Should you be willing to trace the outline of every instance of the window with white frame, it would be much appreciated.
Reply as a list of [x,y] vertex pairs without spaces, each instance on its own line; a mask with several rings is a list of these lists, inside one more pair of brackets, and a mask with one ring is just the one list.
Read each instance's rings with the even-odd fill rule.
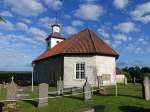
[[85,77],[85,63],[76,63],[76,79],[84,79]]

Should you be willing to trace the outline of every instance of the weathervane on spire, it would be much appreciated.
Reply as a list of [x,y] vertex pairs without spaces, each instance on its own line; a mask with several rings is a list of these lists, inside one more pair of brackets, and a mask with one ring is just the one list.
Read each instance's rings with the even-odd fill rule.
[[56,11],[55,22],[51,27],[52,27],[52,32],[56,32],[59,33],[60,31],[60,25],[58,23],[58,13]]
[[58,24],[57,18],[58,19],[57,17],[58,15],[57,11],[56,13],[55,17],[56,15],[55,20],[55,24]]

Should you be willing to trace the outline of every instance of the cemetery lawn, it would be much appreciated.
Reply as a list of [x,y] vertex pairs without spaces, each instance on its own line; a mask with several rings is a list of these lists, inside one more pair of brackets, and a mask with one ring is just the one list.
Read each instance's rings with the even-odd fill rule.
[[[71,96],[59,97],[51,99],[49,99],[49,104],[47,107],[39,108],[35,107],[37,106],[37,102],[36,100],[24,101],[19,101],[18,104],[21,111],[22,112],[81,112],[84,110],[86,110],[96,106],[100,105],[104,107],[104,112],[141,112],[150,112],[150,101],[146,101],[143,99],[142,98],[142,94],[141,85],[139,84],[133,85],[135,84],[128,84],[127,86],[121,85],[123,84],[118,84],[118,96],[115,96],[115,86],[111,86],[106,88],[108,95],[106,96],[99,96],[95,94],[94,94],[92,99],[88,101],[83,101],[82,96],[83,95]],[[4,97],[5,92],[0,91],[0,99],[1,101]],[[32,94],[31,92],[27,92],[31,95],[27,98],[36,97],[37,97],[37,94]],[[50,88],[48,89],[53,91],[56,89],[52,88]],[[54,93],[52,96],[52,94],[48,96],[50,96],[54,97]]]

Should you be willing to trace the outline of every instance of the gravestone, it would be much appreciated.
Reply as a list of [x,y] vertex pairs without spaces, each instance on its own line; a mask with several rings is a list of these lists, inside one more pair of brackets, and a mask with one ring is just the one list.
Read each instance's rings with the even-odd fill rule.
[[12,76],[11,81],[11,82],[9,85],[8,83],[6,87],[7,91],[6,89],[7,92],[6,97],[6,101],[4,103],[3,112],[18,112],[16,98],[16,92],[17,86],[14,82],[14,78]]
[[133,83],[136,84],[136,79],[137,78],[133,77]]
[[14,82],[14,78],[12,76],[11,81],[11,83],[6,85],[8,86],[6,87],[7,91],[7,100],[16,100],[16,94],[17,86]]
[[92,90],[91,86],[88,81],[86,77],[86,81],[83,87],[83,92],[84,100],[88,100],[92,98],[92,94],[91,90]]
[[23,88],[18,88],[16,92],[16,97],[18,100],[23,98],[27,96],[29,96],[29,94],[26,94]]
[[[106,95],[106,91],[103,85],[103,78],[104,80],[103,76],[99,76],[97,77],[98,79],[98,88],[97,93],[100,95]],[[107,79],[108,79],[108,78],[107,77]]]
[[6,84],[7,83],[3,82],[3,88],[6,88]]
[[98,88],[100,89],[103,85],[103,80],[102,76],[97,76],[98,82]]
[[57,80],[57,95],[63,95],[63,91],[64,85],[62,79],[61,81],[61,76],[58,82]]
[[124,84],[127,85],[127,77],[125,75],[124,80]]
[[49,105],[48,104],[48,84],[44,83],[40,83],[42,84],[39,84],[39,96],[38,107],[41,107]]
[[143,92],[144,96],[143,94],[145,100],[150,100],[150,81],[148,77],[145,77],[143,82],[144,88],[144,94]]

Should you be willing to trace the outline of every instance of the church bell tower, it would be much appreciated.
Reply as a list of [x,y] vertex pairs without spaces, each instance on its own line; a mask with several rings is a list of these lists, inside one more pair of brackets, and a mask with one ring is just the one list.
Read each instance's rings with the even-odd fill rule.
[[60,26],[57,22],[57,17],[56,20],[54,24],[52,26],[51,24],[52,30],[52,31],[48,38],[46,38],[47,48],[47,50],[54,47],[55,46],[62,41],[66,39],[64,38],[60,35]]

